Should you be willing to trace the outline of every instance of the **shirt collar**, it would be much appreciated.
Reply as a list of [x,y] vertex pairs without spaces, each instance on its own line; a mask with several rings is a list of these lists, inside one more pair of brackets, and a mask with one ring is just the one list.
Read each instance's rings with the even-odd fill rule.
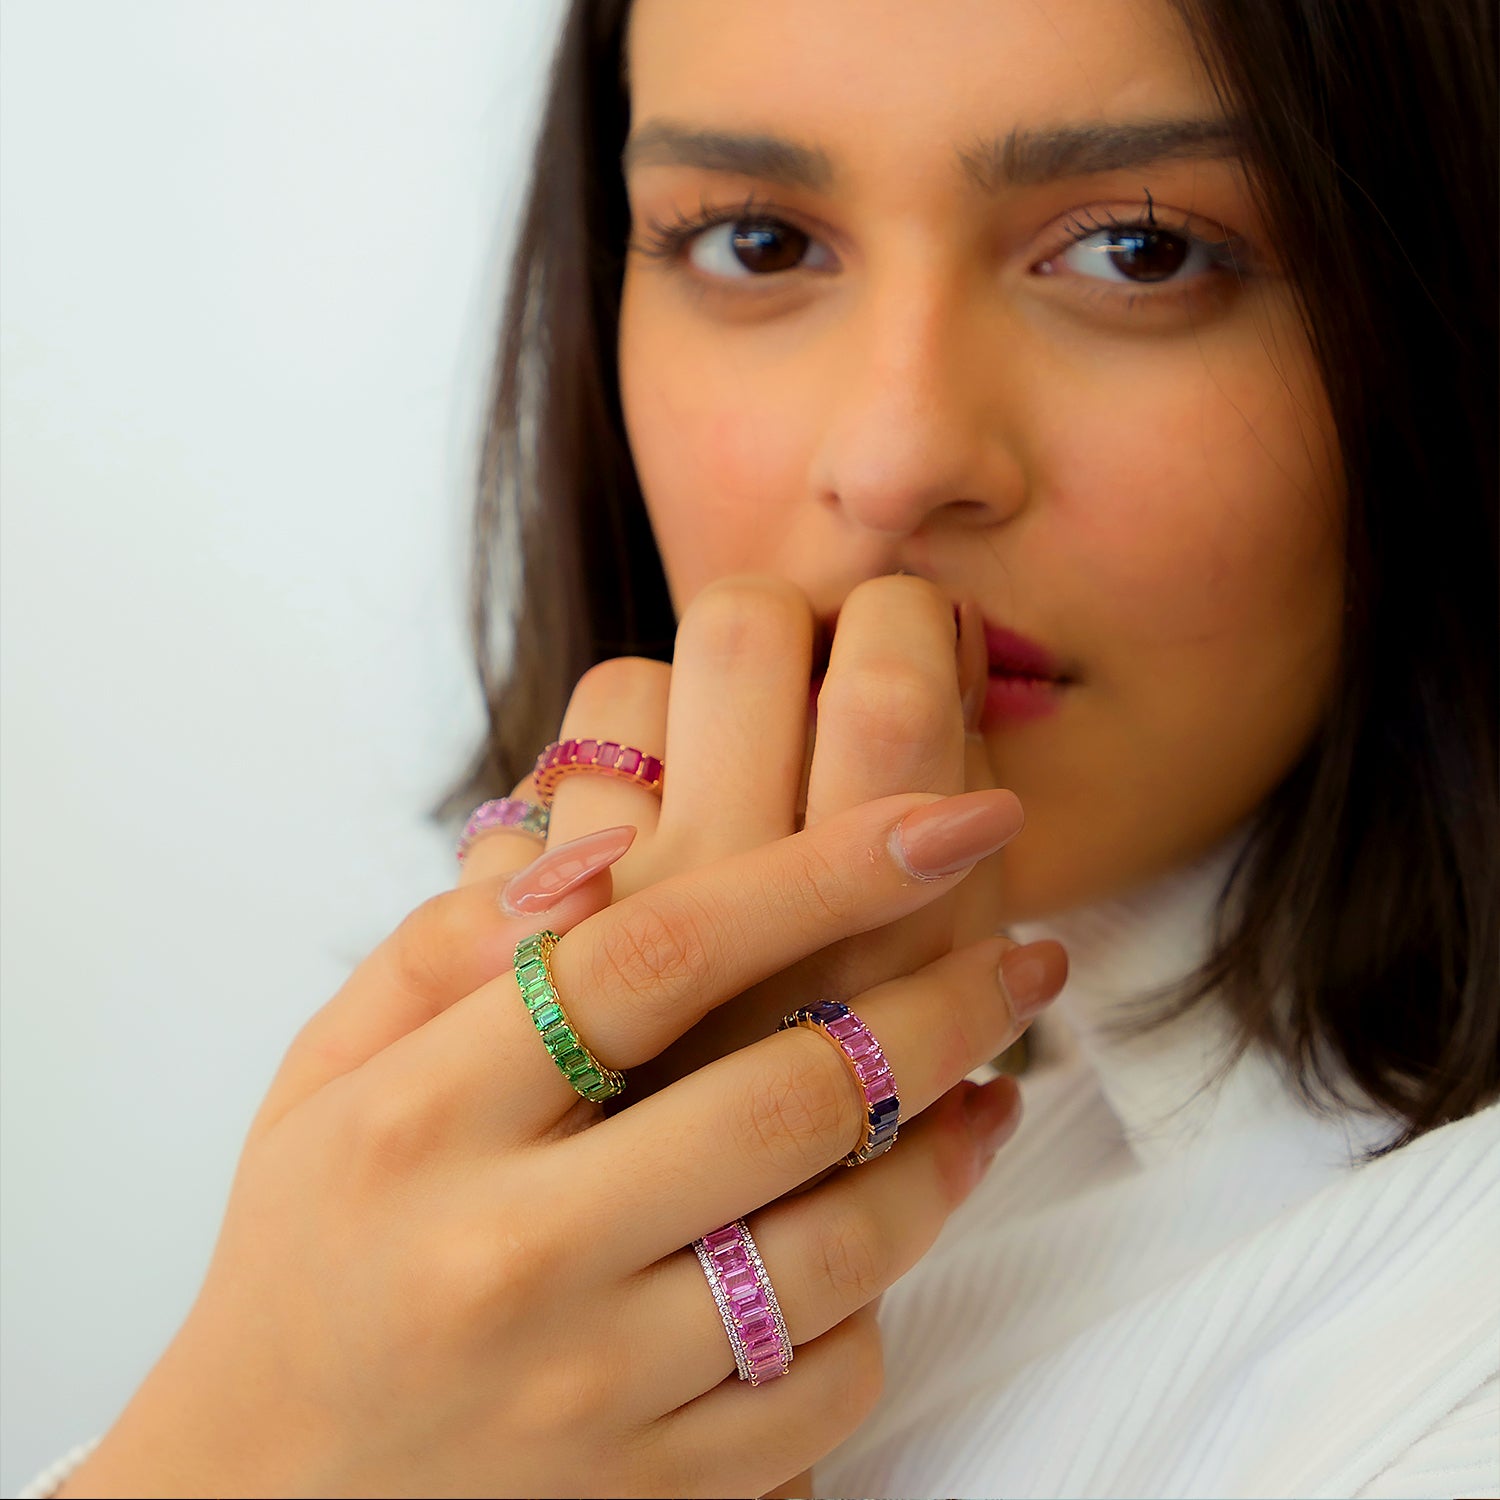
[[1064,1033],[1066,1050],[1075,1050],[1094,1074],[1136,1160],[1147,1167],[1171,1158],[1204,1138],[1250,1131],[1279,1136],[1293,1155],[1312,1153],[1334,1165],[1390,1135],[1391,1119],[1342,1113],[1322,1117],[1293,1093],[1279,1060],[1254,1047],[1216,1083],[1211,1082],[1231,1052],[1234,1032],[1227,1010],[1210,995],[1178,1019],[1136,1038],[1111,1037],[1101,1028],[1105,1018],[1118,1019],[1126,1002],[1188,973],[1210,954],[1216,902],[1251,831],[1247,822],[1199,859],[1120,896],[1004,929],[1020,942],[1056,937],[1069,951],[1069,977],[1063,991],[1036,1025],[1045,1028]]

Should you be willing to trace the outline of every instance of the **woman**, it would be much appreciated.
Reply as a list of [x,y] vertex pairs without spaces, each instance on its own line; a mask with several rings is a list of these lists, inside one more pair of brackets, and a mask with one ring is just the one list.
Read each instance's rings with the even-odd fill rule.
[[[63,1493],[1473,1494],[1495,1492],[1496,1308],[1485,1257],[1498,1210],[1494,524],[1493,39],[1479,7],[1174,6],[1157,1],[577,3],[560,48],[502,355],[478,553],[481,607],[496,565],[520,560],[516,648],[467,797],[513,790],[529,821],[474,841],[459,890],[420,907],[297,1038],[253,1127],[204,1292],[159,1366]],[[1024,1080],[962,1081],[1016,1041],[1058,992]],[[548,734],[575,749],[521,775]]]

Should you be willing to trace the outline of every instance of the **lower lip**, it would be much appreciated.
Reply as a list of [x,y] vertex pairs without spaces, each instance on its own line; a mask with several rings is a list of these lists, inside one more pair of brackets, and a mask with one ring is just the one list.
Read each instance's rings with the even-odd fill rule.
[[992,674],[987,680],[981,728],[991,728],[1043,718],[1057,711],[1061,705],[1066,684],[1057,680],[1025,677],[1016,675]]

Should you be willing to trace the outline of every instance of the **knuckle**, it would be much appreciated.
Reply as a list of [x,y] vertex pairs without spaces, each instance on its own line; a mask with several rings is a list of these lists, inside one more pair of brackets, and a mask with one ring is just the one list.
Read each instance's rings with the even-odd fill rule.
[[[860,1124],[852,1085],[838,1060],[831,1055],[820,1059],[809,1044],[799,1048],[788,1044],[797,1039],[795,1032],[772,1040],[784,1044],[765,1047],[766,1057],[753,1085],[745,1121],[751,1144],[779,1171],[816,1172],[857,1143]],[[831,1054],[827,1042],[815,1043]]]
[[612,710],[621,702],[636,703],[662,693],[670,676],[670,666],[642,657],[618,657],[595,663],[581,675],[574,687],[565,716],[565,721],[583,724],[593,722],[609,722]]
[[401,920],[382,950],[386,981],[397,988],[402,997],[419,1001],[428,1018],[440,1011],[447,986],[444,970],[444,955],[466,951],[480,934],[473,918],[474,902],[465,892],[454,890],[430,897]]
[[837,927],[846,927],[860,912],[868,899],[856,875],[835,860],[830,852],[820,847],[814,838],[799,841],[799,858],[795,866],[784,874],[785,888],[773,893],[779,910],[811,905]]
[[894,1260],[889,1241],[873,1213],[864,1207],[846,1203],[825,1226],[817,1247],[818,1258],[815,1263],[828,1284],[832,1286],[838,1305],[854,1310],[873,1300],[889,1283]]
[[441,1112],[418,1079],[408,1079],[400,1087],[359,1087],[347,1089],[343,1107],[343,1158],[349,1165],[351,1179],[366,1183],[387,1184],[409,1178],[432,1159],[442,1134]]
[[903,657],[874,656],[828,676],[820,693],[819,712],[834,715],[850,730],[873,743],[875,747],[910,757],[912,746],[924,747],[959,729],[956,688],[925,673],[918,663]]
[[634,904],[626,920],[612,920],[603,925],[591,957],[591,985],[599,992],[659,1009],[664,989],[675,989],[711,971],[713,952],[707,933],[712,929],[687,893],[656,890],[651,893],[651,901]]
[[784,651],[797,634],[808,635],[810,628],[810,608],[799,590],[786,580],[765,576],[740,575],[713,581],[699,593],[685,611],[678,632],[679,644],[691,640],[695,649],[715,659],[735,662],[747,656],[764,656]]

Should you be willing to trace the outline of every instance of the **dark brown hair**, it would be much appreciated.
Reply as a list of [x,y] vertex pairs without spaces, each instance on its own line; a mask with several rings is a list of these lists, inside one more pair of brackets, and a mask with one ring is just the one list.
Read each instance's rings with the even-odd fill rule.
[[[1217,993],[1239,1022],[1241,1048],[1267,1046],[1308,1102],[1322,1109],[1366,1095],[1400,1122],[1387,1151],[1500,1096],[1500,653],[1497,649],[1496,245],[1496,45],[1490,7],[1470,0],[1175,0],[1227,108],[1249,126],[1248,153],[1281,261],[1291,269],[1337,426],[1348,488],[1347,615],[1338,686],[1318,735],[1258,813],[1220,901],[1217,939],[1207,962],[1180,984],[1149,996],[1126,1026],[1145,1030]],[[475,520],[472,626],[490,728],[472,764],[435,813],[446,818],[509,791],[556,728],[573,682],[592,662],[623,653],[669,659],[674,618],[625,436],[615,372],[619,301],[629,217],[619,159],[630,119],[622,56],[629,0],[574,0],[556,54],[496,363]],[[511,600],[515,637],[506,655],[491,640],[498,601]]]

